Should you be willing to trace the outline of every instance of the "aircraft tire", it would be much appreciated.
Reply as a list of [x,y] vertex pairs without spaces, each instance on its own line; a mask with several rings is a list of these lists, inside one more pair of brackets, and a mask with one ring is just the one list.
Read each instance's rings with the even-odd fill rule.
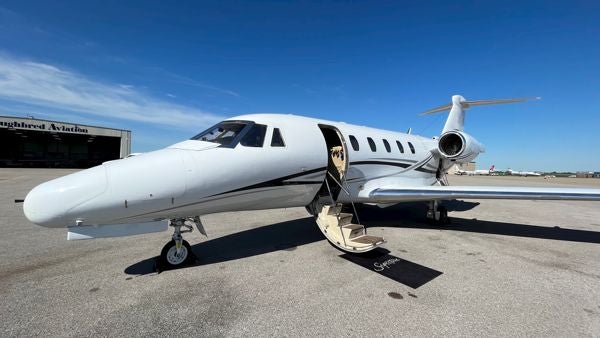
[[448,216],[448,211],[446,207],[444,206],[439,206],[437,210],[440,214],[440,218],[437,220],[430,218],[428,220],[429,223],[435,226],[444,226],[450,224],[451,222],[450,218]]
[[440,218],[437,222],[441,225],[449,224],[450,222],[450,220],[448,216],[448,212],[446,207],[445,206],[441,206],[437,208],[440,213]]
[[193,255],[192,250],[190,245],[187,241],[183,240],[182,243],[182,251],[179,256],[176,253],[176,244],[174,240],[172,240],[166,244],[161,251],[160,259],[162,264],[169,267],[175,268],[183,265],[192,261]]

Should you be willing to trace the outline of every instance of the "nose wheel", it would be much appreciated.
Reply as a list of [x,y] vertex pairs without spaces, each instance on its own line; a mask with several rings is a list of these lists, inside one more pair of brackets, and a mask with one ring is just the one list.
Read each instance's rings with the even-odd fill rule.
[[183,264],[191,261],[192,254],[190,253],[192,252],[190,244],[186,240],[181,240],[179,249],[176,241],[172,240],[165,245],[161,251],[161,258],[163,262],[168,266],[173,267],[181,266]]
[[194,217],[173,219],[169,220],[169,225],[175,229],[171,241],[166,244],[161,251],[160,260],[163,266],[171,268],[179,267],[191,262],[194,256],[190,244],[184,240],[182,234],[185,233],[192,232],[194,224],[198,228],[201,233],[206,234],[198,216]]

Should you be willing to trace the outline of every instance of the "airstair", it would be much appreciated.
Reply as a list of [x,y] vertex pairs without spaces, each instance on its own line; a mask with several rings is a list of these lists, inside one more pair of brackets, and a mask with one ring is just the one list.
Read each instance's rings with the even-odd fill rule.
[[[325,181],[331,204],[324,204],[317,216],[316,221],[320,229],[329,241],[335,246],[344,251],[357,253],[370,251],[385,243],[384,237],[381,237],[368,235],[365,227],[360,224],[354,203],[348,190],[345,175],[342,174],[342,185],[330,172],[326,172],[348,197],[351,202],[353,213],[342,212],[343,205],[336,202],[327,178]],[[357,223],[352,222],[355,215]]]

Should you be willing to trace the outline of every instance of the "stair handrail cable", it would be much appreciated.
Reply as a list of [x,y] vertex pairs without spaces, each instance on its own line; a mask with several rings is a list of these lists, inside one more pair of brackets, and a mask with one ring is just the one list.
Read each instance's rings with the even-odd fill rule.
[[328,182],[326,178],[325,180],[326,186],[331,200],[333,205],[336,205],[337,203],[334,199]]
[[[330,188],[327,178],[326,177],[325,181],[331,200],[334,208],[337,208],[337,202],[334,200],[333,195]],[[339,216],[341,212],[341,209],[339,213],[338,211],[335,216],[338,221],[338,226],[340,230],[341,236],[343,240],[344,246],[348,245],[346,243],[345,237],[343,233],[342,227],[339,223]]]
[[[352,206],[354,213],[354,214],[359,225],[361,225],[359,217],[352,198],[351,195],[347,189],[329,172],[328,173],[330,176],[346,194],[348,197]],[[367,230],[365,226],[363,225],[364,232],[365,236],[367,234]],[[347,186],[347,181],[345,176],[343,176],[343,180],[346,184]]]

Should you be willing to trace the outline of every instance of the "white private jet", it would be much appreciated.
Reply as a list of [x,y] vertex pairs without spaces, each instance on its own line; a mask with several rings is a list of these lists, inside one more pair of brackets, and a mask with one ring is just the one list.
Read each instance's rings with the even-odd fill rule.
[[495,166],[493,165],[487,170],[476,170],[472,171],[464,170],[458,170],[456,173],[456,175],[466,175],[470,176],[481,175],[490,176],[488,175],[493,175],[495,171]]
[[191,259],[191,247],[182,237],[182,233],[191,231],[194,226],[205,235],[200,216],[220,212],[306,206],[326,238],[339,249],[350,252],[366,252],[384,243],[384,238],[367,234],[356,214],[342,212],[342,205],[354,207],[354,203],[388,204],[411,201],[430,201],[427,217],[437,222],[446,222],[448,212],[438,201],[457,199],[532,199],[555,200],[600,200],[600,189],[579,189],[523,187],[447,186],[444,174],[453,164],[469,162],[484,150],[483,146],[463,130],[465,109],[474,106],[525,101],[520,99],[469,101],[455,94],[451,103],[422,113],[427,114],[451,110],[440,137],[428,138],[410,134],[290,115],[262,114],[238,116],[222,122],[190,139],[159,150],[109,162],[41,184],[29,192],[24,201],[24,213],[31,222],[47,227],[67,227],[69,240],[121,236],[163,231],[172,225],[174,233],[161,252],[161,260],[168,265],[178,266]]
[[514,176],[523,176],[525,177],[530,176],[541,176],[541,173],[536,172],[518,171],[513,171],[510,167],[507,171],[509,175]]

